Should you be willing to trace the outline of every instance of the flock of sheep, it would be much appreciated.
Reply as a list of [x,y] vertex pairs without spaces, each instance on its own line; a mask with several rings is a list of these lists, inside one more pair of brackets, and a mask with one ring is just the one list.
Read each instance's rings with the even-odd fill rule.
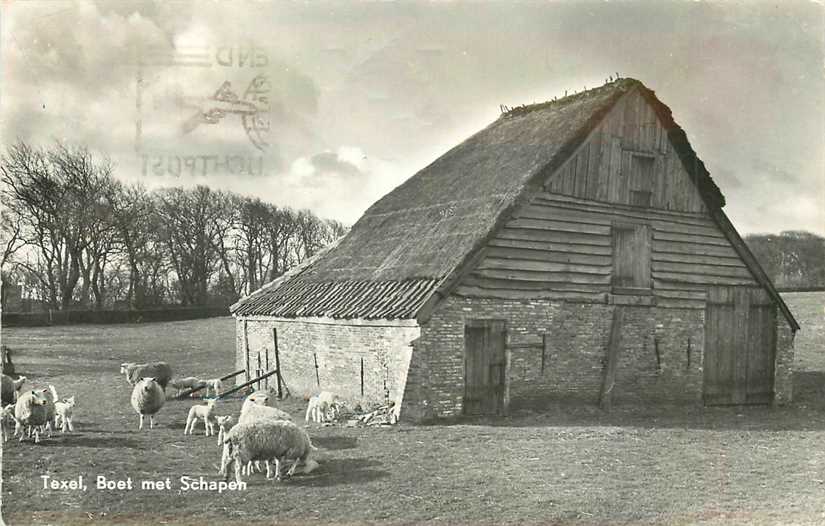
[[[53,429],[60,428],[62,432],[73,431],[73,411],[75,404],[75,397],[60,399],[54,386],[49,384],[46,388],[23,390],[23,384],[28,380],[24,375],[15,380],[3,373],[2,378],[2,411],[0,415],[0,427],[2,428],[3,442],[9,441],[10,436],[20,436],[20,441],[27,437],[33,439],[34,443],[39,443],[41,433],[47,433],[51,437]],[[14,429],[12,434],[12,425]]]
[[[279,409],[268,405],[269,395],[264,392],[254,392],[245,399],[236,424],[227,430],[234,418],[229,415],[218,416],[214,414],[217,398],[207,399],[206,403],[192,406],[188,412],[184,433],[192,435],[199,420],[203,421],[206,436],[213,435],[218,426],[218,444],[223,447],[219,474],[229,478],[229,469],[234,467],[236,482],[242,482],[241,474],[251,474],[253,466],[260,468],[259,462],[264,462],[266,469],[266,479],[272,479],[271,462],[274,466],[274,478],[281,481],[281,463],[291,462],[287,475],[292,476],[300,466],[303,473],[309,473],[319,466],[317,462],[309,458],[315,449],[306,430],[295,423],[291,415]],[[139,429],[143,428],[144,416],[149,416],[150,430],[154,425],[154,417],[164,405],[166,400],[165,389],[168,384],[178,388],[210,388],[217,397],[221,388],[220,380],[199,380],[195,378],[185,378],[174,382],[171,367],[164,362],[147,364],[122,364],[121,371],[133,387],[130,403],[140,418]],[[337,397],[326,391],[311,398],[308,406],[306,420],[323,421],[335,414],[338,403]]]
[[[192,435],[199,420],[203,422],[206,436],[214,435],[217,427],[218,445],[223,447],[219,473],[228,479],[233,468],[236,481],[240,483],[242,474],[251,475],[254,467],[261,471],[260,463],[264,462],[267,479],[281,480],[282,463],[288,465],[287,475],[292,477],[296,472],[309,473],[319,466],[310,456],[315,449],[306,430],[296,424],[290,414],[270,405],[270,396],[265,392],[254,392],[245,398],[236,424],[232,427],[233,415],[215,415],[216,404],[222,387],[220,379],[202,380],[192,377],[173,379],[173,370],[165,361],[145,364],[123,363],[120,370],[132,387],[131,405],[139,417],[139,429],[143,429],[144,417],[148,417],[150,430],[154,427],[154,418],[166,403],[166,386],[176,387],[179,396],[182,389],[205,389],[212,391],[213,397],[191,407],[187,416],[184,434]],[[60,400],[54,386],[29,390],[22,389],[27,377],[22,376],[16,380],[4,374],[2,378],[2,428],[4,440],[8,440],[14,425],[13,437],[19,435],[22,442],[27,437],[39,444],[42,432],[51,435],[53,429],[73,431],[72,414],[75,403],[75,396]],[[323,392],[310,398],[305,419],[320,422],[336,417],[340,402],[336,396],[328,392]]]

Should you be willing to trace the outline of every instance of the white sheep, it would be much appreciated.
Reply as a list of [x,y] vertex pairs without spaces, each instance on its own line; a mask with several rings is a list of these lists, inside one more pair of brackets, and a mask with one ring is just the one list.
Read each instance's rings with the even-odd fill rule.
[[75,397],[74,395],[71,397],[65,398],[61,401],[55,402],[55,427],[60,427],[61,433],[65,433],[67,430],[72,432],[74,431],[73,422],[73,410],[76,404]]
[[26,433],[21,434],[20,441],[22,441],[27,434],[29,436],[34,435],[34,443],[39,443],[40,439],[40,427],[45,425],[47,421],[47,400],[42,391],[32,390],[21,394],[15,405],[14,415],[18,428],[15,433],[23,427],[26,427]]
[[139,364],[129,362],[121,364],[121,374],[125,374],[128,382],[132,385],[136,385],[142,378],[154,378],[155,380],[164,391],[171,380],[173,375],[172,368],[165,362],[158,362]]
[[209,395],[210,388],[213,392],[215,397],[219,396],[221,390],[223,386],[223,381],[219,378],[212,378],[214,379],[209,379],[205,381],[206,385],[206,396],[210,396]]
[[219,428],[218,439],[218,446],[220,446],[223,442],[224,437],[227,431],[226,428],[233,422],[233,418],[230,414],[225,416],[216,416],[216,422]]
[[176,396],[180,396],[181,392],[185,389],[198,389],[202,388],[207,387],[206,381],[195,377],[185,377],[172,380],[170,383],[171,386],[176,388],[177,390]]
[[194,428],[197,423],[198,419],[202,419],[204,422],[206,436],[210,436],[214,434],[214,420],[211,415],[214,409],[217,399],[211,399],[202,405],[195,405],[190,408],[187,418],[184,434],[193,434]]
[[312,396],[309,401],[305,418],[306,421],[312,420],[317,423],[326,422],[335,419],[338,415],[340,402],[338,396],[328,391],[322,391],[322,392]]
[[239,415],[238,423],[251,421],[258,419],[268,419],[293,421],[293,417],[288,413],[275,407],[270,407],[259,403],[260,398],[251,399],[257,395],[253,394],[244,401]]
[[144,415],[149,415],[150,423],[150,429],[152,429],[154,424],[154,416],[163,406],[165,402],[165,395],[162,388],[154,378],[151,377],[147,378],[141,378],[135,386],[131,396],[131,404],[134,409],[140,416],[139,430],[143,428]]
[[317,467],[318,463],[308,459],[314,448],[306,431],[289,421],[264,419],[255,421],[236,424],[225,436],[220,473],[228,479],[230,466],[234,465],[235,478],[240,484],[242,467],[253,461],[262,460],[266,462],[267,479],[271,479],[270,462],[275,462],[275,479],[281,480],[280,472],[281,462],[292,460],[293,463],[287,474],[291,476],[295,473],[298,464],[302,462],[306,464],[304,472],[308,473]]

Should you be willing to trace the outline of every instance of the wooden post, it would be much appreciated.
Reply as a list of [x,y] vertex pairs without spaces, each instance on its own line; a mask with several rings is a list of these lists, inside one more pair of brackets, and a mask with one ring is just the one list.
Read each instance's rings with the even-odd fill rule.
[[246,372],[245,377],[245,381],[250,381],[250,375],[249,348],[248,341],[247,320],[243,320],[243,336],[245,355],[245,366]]
[[540,373],[543,375],[545,371],[546,360],[546,356],[548,352],[549,340],[546,333],[542,333],[542,343],[541,364]]
[[657,336],[654,336],[654,349],[656,360],[657,368],[657,372],[661,372],[661,357],[659,347],[659,340]]
[[614,309],[607,353],[607,360],[605,365],[603,382],[600,394],[600,407],[604,410],[610,410],[612,403],[612,392],[615,385],[615,375],[617,366],[620,342],[621,330],[624,314],[624,309],[618,306]]
[[318,387],[320,387],[319,370],[319,368],[317,358],[317,353],[313,353],[316,379],[316,383]]
[[361,357],[360,362],[360,391],[362,398],[364,395],[364,361],[363,357]]
[[275,358],[275,370],[276,376],[277,396],[280,400],[282,397],[282,379],[280,365],[278,343],[277,332],[277,328],[273,328],[273,339]]
[[687,352],[687,358],[686,369],[690,371],[691,363],[691,356],[692,352],[691,345],[692,344],[690,335],[689,337],[688,335],[686,354]]
[[[257,354],[257,359],[256,376],[259,377],[261,376],[261,355],[260,350]],[[255,389],[260,390],[260,378],[257,384]]]
[[[264,370],[269,373],[269,352],[268,348],[264,348],[265,358],[265,366]],[[269,378],[268,376],[264,381],[265,381],[265,389],[269,389],[269,384],[268,386]]]

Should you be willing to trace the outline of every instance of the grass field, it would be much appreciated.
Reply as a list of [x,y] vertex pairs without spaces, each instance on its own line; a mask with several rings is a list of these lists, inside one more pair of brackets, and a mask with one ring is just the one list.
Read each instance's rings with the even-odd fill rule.
[[[797,403],[787,408],[660,408],[632,411],[618,407],[610,415],[591,407],[550,407],[543,414],[522,414],[494,421],[464,421],[441,425],[377,428],[310,427],[321,468],[282,483],[266,482],[261,474],[252,477],[245,492],[177,491],[179,475],[215,479],[220,452],[212,436],[183,437],[184,418],[191,402],[169,401],[161,412],[155,430],[136,431],[137,418],[128,404],[130,389],[117,370],[120,361],[166,359],[178,370],[211,377],[233,369],[234,327],[230,318],[128,326],[82,326],[5,330],[2,342],[17,350],[15,365],[38,384],[53,383],[62,397],[77,394],[76,433],[44,440],[42,444],[8,442],[3,450],[3,514],[8,524],[273,524],[437,523],[444,524],[825,524],[825,394],[820,384],[825,377],[825,293],[804,293],[785,296],[804,328],[797,338]],[[96,491],[93,478],[98,474],[114,479],[172,479],[173,490]],[[43,489],[41,474],[67,480],[84,474],[89,491]],[[237,414],[241,401],[222,403],[220,414]],[[303,402],[289,400],[282,407],[301,417]]]

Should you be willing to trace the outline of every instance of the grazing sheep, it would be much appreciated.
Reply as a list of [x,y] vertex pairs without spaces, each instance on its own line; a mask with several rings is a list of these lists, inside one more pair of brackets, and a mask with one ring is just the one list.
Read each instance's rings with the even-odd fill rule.
[[17,429],[17,421],[14,416],[15,406],[14,404],[10,404],[2,408],[2,413],[0,413],[0,427],[2,427],[3,438],[3,442],[7,442],[14,431],[12,426]]
[[216,422],[219,427],[218,439],[218,443],[219,447],[222,443],[226,432],[226,427],[233,422],[233,418],[230,414],[226,416],[216,416]]
[[194,428],[199,418],[204,421],[205,431],[205,435],[209,436],[214,434],[214,420],[211,415],[214,409],[217,399],[209,399],[205,405],[195,405],[190,408],[187,418],[184,434],[193,434]]
[[25,376],[21,376],[16,380],[5,374],[2,375],[0,390],[2,393],[0,396],[3,405],[14,404],[16,401],[23,384],[27,379]]
[[142,378],[154,378],[158,385],[164,390],[173,377],[173,372],[171,367],[165,362],[154,362],[143,364],[125,363],[121,365],[121,373],[125,374],[128,382],[132,385],[136,385]]
[[21,434],[20,441],[22,441],[26,435],[34,434],[34,443],[39,443],[40,439],[40,426],[46,425],[47,421],[47,398],[43,395],[43,391],[31,390],[21,394],[15,405],[14,417],[19,427],[26,427],[26,433]]
[[206,396],[210,396],[209,395],[210,388],[213,392],[215,397],[219,396],[221,390],[223,386],[222,380],[219,378],[212,378],[214,379],[209,379],[205,381],[206,385]]
[[236,424],[225,436],[221,465],[221,472],[228,480],[230,466],[234,465],[235,478],[240,484],[242,467],[253,461],[262,460],[266,462],[267,472],[267,479],[271,479],[270,461],[275,462],[275,479],[281,481],[280,470],[281,462],[292,460],[293,463],[287,474],[292,476],[300,462],[306,463],[305,473],[317,467],[317,463],[307,458],[314,449],[307,433],[291,421],[264,420]]
[[73,410],[75,406],[75,396],[72,396],[61,401],[55,402],[55,428],[60,427],[62,433],[68,431],[74,432],[73,421]]
[[165,402],[165,393],[157,381],[153,377],[141,378],[134,387],[131,397],[131,404],[134,409],[140,416],[139,430],[143,428],[144,415],[149,415],[150,423],[150,429],[152,429],[154,424],[154,416],[163,406]]
[[202,388],[207,387],[207,381],[194,377],[185,377],[173,380],[170,383],[173,387],[177,389],[176,397],[179,396],[184,389],[198,389]]
[[309,401],[305,418],[306,421],[312,420],[317,423],[326,422],[337,418],[340,402],[338,396],[328,391],[323,391],[320,393],[312,396]]

